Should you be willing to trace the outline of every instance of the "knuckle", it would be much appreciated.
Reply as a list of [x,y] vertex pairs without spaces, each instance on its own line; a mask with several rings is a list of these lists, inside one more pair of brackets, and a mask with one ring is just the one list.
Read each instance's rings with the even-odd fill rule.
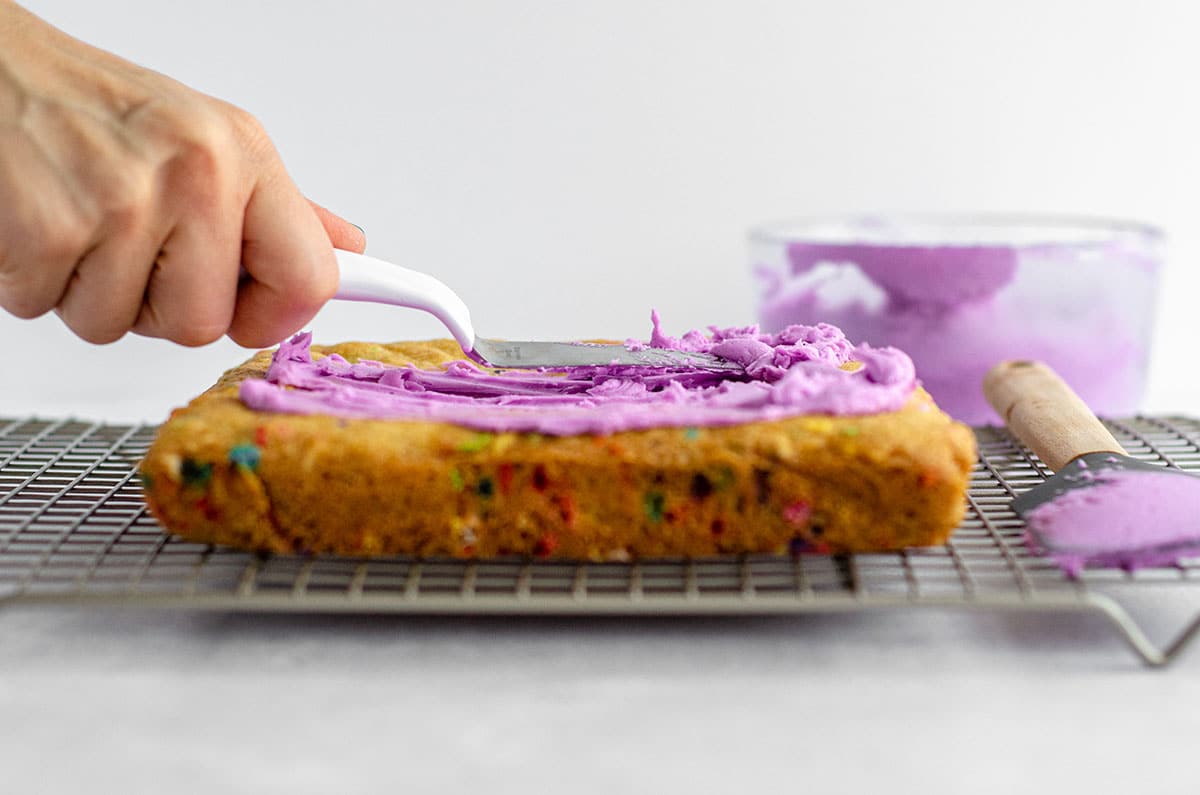
[[22,320],[37,318],[53,309],[58,302],[62,291],[55,281],[57,269],[40,267],[40,262],[33,260],[38,265],[29,268],[29,260],[17,261],[7,254],[0,258],[0,307]]
[[20,255],[5,266],[5,270],[12,272],[24,270],[60,269],[64,266],[74,266],[84,254],[93,239],[93,226],[72,209],[59,206],[42,208],[27,214],[19,220],[18,227],[12,238],[13,242],[20,241]]
[[33,319],[44,315],[54,307],[54,303],[44,296],[40,296],[33,291],[12,285],[10,279],[0,275],[0,306],[13,315],[22,319]]
[[90,327],[81,332],[77,332],[78,336],[90,343],[98,345],[105,345],[113,343],[123,338],[127,330],[114,327],[100,326],[95,327]]
[[79,337],[87,342],[98,345],[103,345],[115,342],[122,338],[128,330],[128,326],[113,322],[105,318],[89,314],[85,315],[76,312],[62,311],[63,322]]
[[193,140],[189,141],[180,151],[176,161],[182,175],[192,184],[206,184],[215,183],[220,177],[223,168],[222,161],[225,145],[220,139],[198,136]]
[[278,154],[263,124],[252,114],[234,105],[224,104],[223,110],[237,145],[242,152],[253,162],[260,164],[270,164],[278,161]]
[[203,145],[215,140],[220,136],[222,129],[218,115],[214,113],[202,102],[184,99],[156,102],[144,107],[140,113],[139,124],[151,133],[151,137],[173,149],[185,148],[191,145]]
[[19,318],[30,319],[37,318],[55,308],[61,299],[75,267],[87,250],[91,237],[86,227],[67,222],[57,227],[37,223],[24,225],[21,235],[27,243],[20,252],[7,252],[0,260],[0,307]]
[[225,319],[217,317],[214,313],[199,308],[188,310],[182,308],[174,312],[158,312],[161,322],[160,332],[163,337],[187,347],[198,347],[209,344],[221,338],[228,330],[228,323]]
[[206,325],[186,325],[173,328],[168,335],[169,339],[187,347],[200,347],[214,342],[222,337],[226,330],[222,324],[211,323]]
[[183,201],[191,214],[211,214],[218,209],[234,175],[230,165],[231,144],[234,139],[227,124],[223,123],[218,114],[205,109],[190,112],[186,130],[181,133],[175,147],[173,156],[168,166],[168,184],[175,201]]
[[180,109],[182,118],[176,127],[183,132],[181,137],[199,143],[227,145],[234,142],[244,144],[268,140],[265,128],[256,116],[241,107],[219,99],[209,98],[207,102],[189,104],[186,109]]
[[211,218],[218,215],[226,192],[219,155],[216,151],[200,146],[192,146],[178,156],[170,182],[176,200],[185,203],[189,215],[198,218]]
[[118,233],[127,232],[140,228],[147,217],[151,214],[154,197],[154,182],[152,174],[145,169],[137,168],[115,170],[103,183],[98,200],[108,226]]
[[224,114],[235,133],[244,141],[254,142],[266,139],[267,135],[264,127],[256,116],[242,108],[228,103],[221,103]]
[[[230,126],[219,111],[213,109],[210,103],[193,99],[174,99],[147,104],[138,110],[137,125],[156,145],[157,156],[149,160],[162,166],[169,194],[180,194],[188,202],[193,201],[195,190],[218,180],[233,137]],[[158,176],[154,168],[141,170],[136,187],[149,191],[154,189]]]
[[82,258],[92,240],[92,233],[88,225],[68,219],[63,219],[55,223],[45,219],[34,224],[34,228],[29,231],[33,242],[33,255],[40,267],[62,266],[68,264],[72,267]]
[[271,347],[287,337],[287,333],[272,334],[262,330],[239,329],[235,327],[229,331],[229,338],[243,348],[261,349]]
[[238,345],[245,348],[250,348],[267,347],[259,343],[260,335],[252,334],[235,328],[230,330],[229,335],[230,339]]

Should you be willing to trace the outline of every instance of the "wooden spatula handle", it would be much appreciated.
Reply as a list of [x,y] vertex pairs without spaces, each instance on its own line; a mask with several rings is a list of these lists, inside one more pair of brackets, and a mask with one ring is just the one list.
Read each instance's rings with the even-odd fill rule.
[[984,376],[983,389],[985,396],[1013,433],[1052,469],[1057,470],[1077,456],[1093,452],[1112,452],[1124,455],[1125,451],[1087,406],[1051,368],[1039,362],[1017,360],[999,363]]

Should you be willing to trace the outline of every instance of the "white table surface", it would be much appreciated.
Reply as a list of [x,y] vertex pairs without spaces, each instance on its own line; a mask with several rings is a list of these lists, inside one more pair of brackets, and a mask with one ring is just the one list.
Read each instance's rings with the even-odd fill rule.
[[[928,611],[745,619],[534,619],[263,615],[12,606],[0,610],[0,748],[5,792],[722,792],[1196,792],[1195,743],[1200,734],[1200,653],[1192,651],[1167,670],[1143,669],[1103,619],[1090,616]],[[1194,589],[1189,599],[1176,590],[1144,601],[1158,635],[1200,606]]]

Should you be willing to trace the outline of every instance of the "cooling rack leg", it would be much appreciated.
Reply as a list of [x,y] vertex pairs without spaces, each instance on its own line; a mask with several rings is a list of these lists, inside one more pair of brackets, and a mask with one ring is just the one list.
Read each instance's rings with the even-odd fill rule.
[[1147,637],[1138,624],[1122,606],[1109,597],[1098,594],[1090,594],[1087,601],[1091,607],[1107,616],[1120,632],[1127,645],[1150,667],[1163,667],[1173,661],[1200,631],[1200,614],[1196,615],[1188,625],[1165,647],[1161,649]]
[[1198,613],[1189,624],[1166,648],[1164,652],[1165,661],[1169,662],[1179,655],[1191,642],[1196,635],[1200,632],[1200,613]]

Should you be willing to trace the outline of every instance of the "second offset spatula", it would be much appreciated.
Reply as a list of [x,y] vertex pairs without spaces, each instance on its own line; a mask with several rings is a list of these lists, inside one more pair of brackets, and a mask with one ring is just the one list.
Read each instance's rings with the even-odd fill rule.
[[649,347],[633,351],[620,344],[498,340],[477,336],[467,306],[447,285],[432,276],[364,255],[338,250],[336,254],[340,272],[340,283],[336,298],[343,300],[374,302],[413,308],[431,313],[443,323],[468,356],[485,365],[500,368],[524,368],[619,365],[669,367],[690,367],[719,370],[741,370],[742,366],[713,355]]
[[1012,509],[1026,521],[1027,536],[1035,548],[1054,558],[1070,575],[1078,574],[1086,565],[1117,566],[1129,569],[1173,563],[1181,558],[1200,554],[1200,479],[1190,473],[1133,459],[1068,385],[1043,363],[1013,360],[996,365],[984,378],[984,394],[1015,436],[1055,472],[1045,482],[1014,498]]

